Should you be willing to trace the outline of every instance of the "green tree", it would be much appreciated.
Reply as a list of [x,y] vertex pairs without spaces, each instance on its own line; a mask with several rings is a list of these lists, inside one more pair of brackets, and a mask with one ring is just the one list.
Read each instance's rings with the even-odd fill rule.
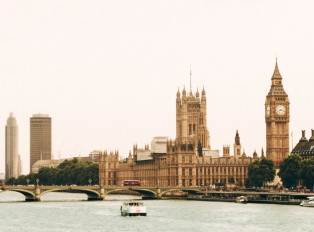
[[314,157],[311,157],[311,158],[307,160],[303,160],[301,163],[300,178],[302,182],[303,186],[307,187],[309,189],[313,189],[314,183]]
[[275,166],[273,161],[265,158],[260,159],[262,160],[256,160],[248,166],[248,178],[245,183],[246,187],[260,187],[264,186],[265,183],[273,181],[274,178],[276,173],[275,170]]
[[27,181],[26,183],[27,176],[23,175],[22,175],[18,177],[15,182],[16,185],[26,185]]
[[6,186],[7,185],[15,185],[16,183],[16,179],[13,177],[10,178],[5,181]]
[[87,185],[89,184],[88,180],[91,179],[93,184],[99,184],[99,165],[91,162],[79,162],[77,158],[72,160],[66,160],[59,165],[58,167],[54,168],[44,167],[39,170],[37,174],[31,173],[26,176],[22,175],[17,178],[11,178],[5,181],[7,185],[25,185],[27,184],[26,180],[29,179],[29,184],[36,184],[36,179],[39,179],[39,185],[69,185],[73,184],[80,185]]
[[279,173],[278,171],[278,176],[280,177],[282,181],[284,186],[287,188],[296,188],[300,180],[301,161],[301,157],[300,156],[295,154],[291,154],[288,158],[284,159],[284,161],[279,165],[280,169]]

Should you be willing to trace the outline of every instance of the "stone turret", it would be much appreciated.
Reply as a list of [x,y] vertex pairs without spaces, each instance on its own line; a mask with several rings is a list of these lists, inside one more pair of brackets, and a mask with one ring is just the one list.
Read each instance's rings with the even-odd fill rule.
[[230,157],[230,146],[228,145],[224,145],[223,148],[223,157]]
[[202,148],[210,149],[209,134],[207,127],[207,117],[206,100],[205,91],[203,88],[202,95],[202,101],[199,97],[200,93],[199,95],[198,89],[194,96],[191,88],[189,96],[186,96],[186,91],[184,86],[182,93],[182,99],[178,98],[178,93],[177,91],[176,108],[176,139],[181,141],[179,142],[182,143],[188,139],[194,138],[194,147],[198,147],[198,143],[201,143]]
[[256,149],[253,154],[253,159],[257,159],[258,157],[258,153],[257,155]]
[[240,141],[240,137],[237,129],[236,133],[234,147],[234,157],[237,158],[241,157],[241,153],[242,147]]

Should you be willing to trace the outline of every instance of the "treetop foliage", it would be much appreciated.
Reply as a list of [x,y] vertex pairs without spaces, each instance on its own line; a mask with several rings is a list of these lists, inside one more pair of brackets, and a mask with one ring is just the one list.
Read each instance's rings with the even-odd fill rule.
[[291,154],[290,156],[283,161],[280,165],[280,172],[277,174],[280,176],[284,186],[288,188],[297,188],[299,184],[309,189],[313,189],[314,183],[314,157],[310,157],[312,158],[306,160],[302,160],[301,156],[300,156],[296,154]]
[[31,173],[28,175],[23,175],[18,177],[17,179],[13,178],[8,179],[6,182],[7,185],[27,185],[27,179],[29,180],[29,184],[36,184],[36,179],[39,179],[39,185],[69,185],[73,184],[80,185],[89,185],[89,179],[92,179],[92,184],[99,184],[99,165],[91,162],[79,162],[76,158],[72,160],[66,160],[59,165],[58,167],[54,168],[44,167],[39,170],[38,174]]
[[260,187],[264,186],[265,183],[273,181],[274,178],[276,173],[275,168],[274,162],[271,160],[264,158],[260,159],[262,160],[256,160],[248,166],[248,178],[245,183],[246,187]]

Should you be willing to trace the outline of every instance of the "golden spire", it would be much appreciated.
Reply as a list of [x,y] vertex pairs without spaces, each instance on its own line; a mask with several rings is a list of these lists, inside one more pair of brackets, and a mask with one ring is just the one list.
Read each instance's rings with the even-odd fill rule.
[[279,71],[277,59],[277,58],[276,56],[276,61],[275,68],[272,78],[273,79],[282,79],[281,75]]

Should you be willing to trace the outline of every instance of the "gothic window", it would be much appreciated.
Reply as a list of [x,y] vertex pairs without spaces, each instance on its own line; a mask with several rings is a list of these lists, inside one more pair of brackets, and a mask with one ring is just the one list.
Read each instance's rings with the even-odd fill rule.
[[192,176],[192,168],[189,168],[189,176]]
[[196,125],[194,123],[193,125],[193,133],[195,133],[196,129]]
[[192,126],[193,125],[189,124],[189,135],[193,134],[192,133]]
[[190,155],[189,160],[190,165],[192,162],[192,157]]
[[185,163],[185,156],[182,156],[182,163]]

